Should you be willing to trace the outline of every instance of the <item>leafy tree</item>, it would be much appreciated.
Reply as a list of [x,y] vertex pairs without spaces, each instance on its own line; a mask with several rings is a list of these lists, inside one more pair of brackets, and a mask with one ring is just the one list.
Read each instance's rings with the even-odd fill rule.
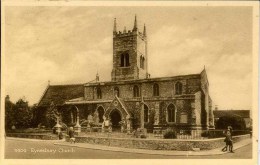
[[23,99],[19,99],[16,103],[14,108],[15,112],[15,124],[16,128],[26,128],[30,127],[32,116],[31,110],[29,106],[28,107],[28,102]]
[[246,125],[244,119],[240,117],[228,116],[223,116],[225,117],[220,117],[218,121],[216,123],[216,129],[227,129],[228,126],[230,126],[235,130],[244,130],[246,129]]
[[7,129],[11,129],[11,128],[15,123],[15,109],[14,111],[15,104],[10,101],[10,97],[7,95],[5,99],[5,128]]
[[33,127],[37,127],[39,123],[39,117],[43,117],[38,115],[39,109],[38,109],[36,104],[34,104],[34,105],[30,107],[30,110],[32,114],[31,125]]
[[47,126],[47,127],[52,128],[56,123],[58,118],[61,122],[61,114],[58,110],[54,103],[52,102],[50,106],[47,110],[46,114],[47,124],[46,122]]

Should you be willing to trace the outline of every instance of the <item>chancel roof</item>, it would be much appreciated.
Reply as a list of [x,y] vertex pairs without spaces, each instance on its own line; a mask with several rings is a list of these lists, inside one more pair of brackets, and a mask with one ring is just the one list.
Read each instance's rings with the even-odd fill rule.
[[66,100],[70,100],[75,98],[84,97],[84,85],[82,84],[74,84],[72,85],[49,85],[45,91],[38,104],[38,106],[49,106],[51,103],[52,101],[56,106],[62,105],[64,104]]
[[213,112],[214,114],[214,118],[227,117],[232,117],[230,116],[235,117],[250,118],[250,110],[214,110]]

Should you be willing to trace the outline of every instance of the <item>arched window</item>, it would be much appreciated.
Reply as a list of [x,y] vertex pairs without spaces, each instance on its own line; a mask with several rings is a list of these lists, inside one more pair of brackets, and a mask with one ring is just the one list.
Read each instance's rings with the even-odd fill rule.
[[145,58],[143,56],[142,63],[142,69],[144,69],[145,62]]
[[127,68],[130,64],[129,63],[129,54],[127,52],[125,55],[125,65]]
[[125,57],[124,59],[124,54],[121,54],[120,60],[121,62],[120,66],[123,67],[125,66],[125,60],[124,62]]
[[182,93],[182,83],[178,82],[175,84],[175,94],[177,95],[181,95]]
[[144,69],[144,63],[145,59],[142,54],[140,57],[140,68]]
[[167,108],[167,122],[175,122],[175,115],[176,111],[175,110],[175,106],[172,104],[170,104]]
[[102,94],[101,89],[100,87],[97,87],[97,99],[101,99],[102,98]]
[[149,120],[148,121],[149,116],[149,112],[148,107],[147,105],[144,105],[144,122],[148,122]]
[[130,66],[129,58],[129,54],[128,53],[124,53],[120,55],[120,66],[122,67],[126,67]]
[[98,106],[98,111],[99,123],[103,123],[104,118],[103,120],[104,113],[104,110],[102,106],[100,106],[99,108]]
[[119,96],[119,89],[120,88],[116,87],[114,89],[114,93],[118,98]]
[[154,84],[153,87],[153,96],[159,96],[159,85],[158,84]]
[[140,56],[140,68],[142,68],[142,56]]
[[136,84],[133,89],[133,93],[134,97],[140,97],[140,95],[139,88]]

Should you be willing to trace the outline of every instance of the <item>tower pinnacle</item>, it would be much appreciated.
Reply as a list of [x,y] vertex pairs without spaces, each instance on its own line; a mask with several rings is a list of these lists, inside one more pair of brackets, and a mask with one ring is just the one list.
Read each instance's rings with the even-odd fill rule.
[[100,81],[99,80],[99,75],[97,71],[96,78],[96,82]]
[[143,36],[146,36],[146,27],[144,23],[144,25]]
[[116,18],[114,18],[114,27],[113,31],[114,33],[118,31],[117,30]]
[[135,18],[133,31],[137,31],[137,16],[135,14]]

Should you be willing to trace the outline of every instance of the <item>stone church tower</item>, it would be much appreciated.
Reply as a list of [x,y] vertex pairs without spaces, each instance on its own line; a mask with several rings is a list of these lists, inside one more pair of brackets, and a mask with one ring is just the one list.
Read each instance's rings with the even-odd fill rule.
[[123,32],[119,31],[117,31],[117,26],[116,19],[114,20],[113,41],[113,67],[111,75],[112,82],[113,81],[128,80],[143,79],[148,77],[148,69],[147,44],[146,26],[144,25],[143,33],[139,32],[137,24],[137,19],[135,15],[134,28],[131,30],[126,31],[126,27]]

